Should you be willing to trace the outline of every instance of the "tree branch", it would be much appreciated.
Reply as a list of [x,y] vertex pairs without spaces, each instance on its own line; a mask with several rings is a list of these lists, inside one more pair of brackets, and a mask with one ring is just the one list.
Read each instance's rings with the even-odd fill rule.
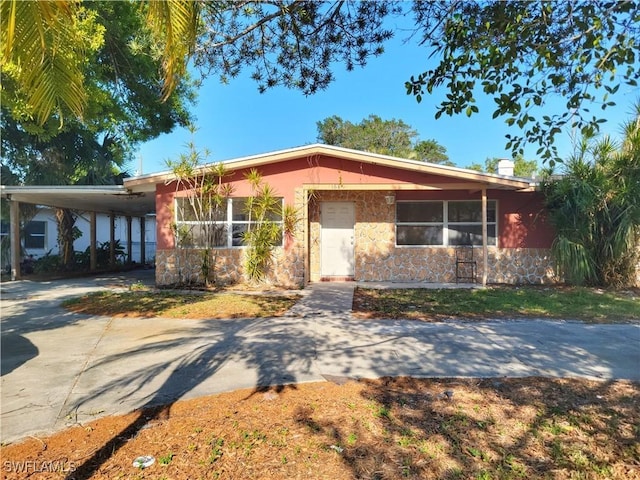
[[[212,44],[206,46],[207,49],[215,49],[235,43],[236,41],[274,19],[280,17],[285,14],[285,10],[288,9],[294,10],[298,8],[298,4],[301,4],[303,0],[295,0],[288,6],[284,5],[280,5],[278,11],[264,17],[253,24],[248,26],[243,30],[237,34],[231,37],[228,37],[223,41]],[[214,34],[217,32],[209,30]]]

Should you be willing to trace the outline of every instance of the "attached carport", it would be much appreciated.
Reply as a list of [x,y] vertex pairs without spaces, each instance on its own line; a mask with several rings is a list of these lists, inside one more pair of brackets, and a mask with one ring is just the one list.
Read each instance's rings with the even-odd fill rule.
[[113,247],[115,242],[113,225],[116,216],[124,216],[127,220],[128,229],[127,242],[127,251],[131,253],[131,226],[133,218],[140,218],[141,228],[142,263],[144,263],[145,230],[144,225],[146,215],[155,213],[155,193],[151,191],[139,191],[135,192],[124,186],[0,186],[0,196],[10,201],[10,238],[11,260],[11,276],[12,280],[21,278],[20,265],[20,204],[24,203],[59,208],[64,208],[90,213],[90,270],[95,272],[97,263],[96,214],[100,213],[109,215],[111,220],[110,239],[112,264],[114,255]]

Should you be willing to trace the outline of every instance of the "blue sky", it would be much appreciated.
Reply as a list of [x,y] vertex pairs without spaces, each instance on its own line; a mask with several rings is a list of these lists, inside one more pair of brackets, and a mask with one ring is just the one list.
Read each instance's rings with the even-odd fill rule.
[[[327,89],[307,98],[299,91],[280,88],[271,89],[262,94],[258,93],[257,84],[249,78],[249,68],[225,85],[216,77],[207,77],[199,91],[199,97],[193,111],[198,129],[194,139],[198,149],[209,149],[211,162],[280,150],[317,142],[316,122],[335,115],[355,123],[374,113],[384,119],[400,119],[418,131],[420,139],[434,139],[446,148],[450,159],[462,168],[492,157],[510,158],[512,154],[504,148],[506,142],[505,133],[519,134],[515,127],[507,127],[502,118],[492,120],[493,100],[481,94],[476,97],[480,113],[469,118],[463,114],[452,117],[443,116],[435,121],[436,106],[445,94],[444,90],[437,91],[431,96],[425,96],[419,105],[413,96],[406,95],[404,84],[410,77],[428,69],[428,49],[411,44],[405,44],[400,36],[386,43],[384,55],[370,59],[366,66],[347,73],[340,63],[334,67],[335,80]],[[185,129],[180,129],[142,145],[130,170],[138,172],[141,161],[143,174],[168,170],[165,161],[185,152],[185,143],[191,139],[191,134]],[[618,105],[605,111],[607,120],[601,131],[618,137],[620,123],[627,119],[632,106],[638,97],[638,92],[621,88],[621,94],[616,97]],[[571,152],[571,133],[565,132],[555,140],[562,158]],[[528,146],[525,151],[525,159],[535,159],[536,146]]]

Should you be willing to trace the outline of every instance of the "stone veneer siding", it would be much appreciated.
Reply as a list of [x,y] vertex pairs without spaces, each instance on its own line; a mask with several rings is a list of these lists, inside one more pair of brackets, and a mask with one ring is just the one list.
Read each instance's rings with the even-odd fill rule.
[[[455,282],[455,249],[444,247],[395,247],[395,204],[388,205],[383,197],[394,193],[386,191],[326,191],[315,193],[309,205],[309,227],[310,281],[321,281],[320,256],[320,203],[326,201],[351,201],[355,203],[355,272],[354,279],[358,281],[423,282],[446,283]],[[488,269],[487,282],[492,283],[513,283],[549,284],[555,281],[552,260],[548,249],[488,247]],[[483,276],[482,247],[477,247],[475,253],[478,264],[478,280]]]
[[[157,250],[156,255],[156,285],[161,286],[203,284],[204,280],[201,269],[203,249],[171,249],[169,250]],[[300,249],[286,249],[282,247],[277,247],[274,253],[274,259],[267,273],[267,283],[292,288],[301,288],[304,283],[304,266]],[[210,281],[220,285],[226,285],[241,282],[243,278],[243,254],[245,250],[241,248],[227,248],[225,249],[211,249],[210,254],[210,265],[215,265],[214,273],[210,274]]]

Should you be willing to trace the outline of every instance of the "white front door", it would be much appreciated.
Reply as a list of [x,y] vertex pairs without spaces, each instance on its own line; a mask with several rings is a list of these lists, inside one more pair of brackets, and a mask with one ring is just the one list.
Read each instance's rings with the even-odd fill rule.
[[352,202],[322,202],[321,207],[321,277],[336,276],[354,276],[354,241],[355,207]]

